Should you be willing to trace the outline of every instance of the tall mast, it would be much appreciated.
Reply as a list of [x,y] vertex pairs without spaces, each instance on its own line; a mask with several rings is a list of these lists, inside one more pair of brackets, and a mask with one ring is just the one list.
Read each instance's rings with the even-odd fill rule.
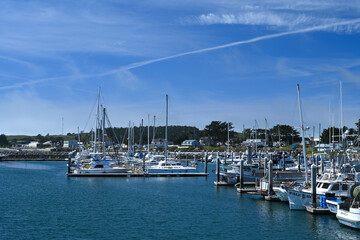
[[167,155],[168,139],[167,140],[168,135],[167,131],[168,125],[168,96],[166,93],[166,119],[165,134],[165,165],[167,165]]
[[307,163],[306,150],[305,141],[304,132],[305,130],[303,124],[302,108],[301,104],[300,95],[300,89],[299,84],[297,84],[298,100],[299,106],[300,124],[301,132],[302,136],[303,154],[304,158],[305,172],[305,179],[306,185],[308,182],[308,168]]
[[98,91],[97,107],[96,120],[95,134],[94,139],[94,154],[96,151],[97,143],[98,131],[97,133],[98,129],[99,119],[100,103],[100,89],[101,89],[99,86]]
[[149,150],[150,144],[149,145],[150,134],[149,136],[150,132],[150,116],[148,113],[148,122],[147,126],[148,124],[147,129],[147,149],[148,151],[147,151],[149,155]]
[[132,151],[135,155],[135,126],[133,121],[132,128]]
[[155,148],[155,125],[156,117],[154,114],[153,128],[153,142],[152,140],[153,144],[153,152]]
[[229,132],[229,121],[228,123],[227,135],[228,141],[227,152],[229,155],[230,150],[229,152],[230,143]]
[[131,123],[129,120],[128,135],[128,153],[130,156],[131,149],[130,151],[131,141],[131,129],[130,131],[131,127]]
[[105,120],[106,112],[106,108],[103,108],[103,115],[102,124],[103,122],[102,127],[102,137],[103,153],[103,158],[105,159],[106,152],[105,151]]
[[267,148],[267,120],[265,117],[265,145]]
[[341,145],[343,148],[342,144],[343,146],[343,141],[342,137],[343,133],[343,117],[342,112],[343,114],[342,103],[342,81],[340,81],[340,132],[339,141],[340,139],[342,140],[338,142],[340,143],[338,144],[340,144],[341,141],[341,143]]
[[257,136],[258,124],[256,120],[255,121],[255,140],[256,138],[255,142],[256,150],[256,156],[257,154]]

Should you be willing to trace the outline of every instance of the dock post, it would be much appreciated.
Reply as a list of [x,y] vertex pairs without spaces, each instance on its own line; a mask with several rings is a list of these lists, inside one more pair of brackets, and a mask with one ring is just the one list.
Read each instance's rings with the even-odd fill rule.
[[319,164],[319,156],[316,156],[315,160],[317,172],[318,175],[319,173],[319,169],[320,171]]
[[205,159],[204,166],[204,172],[207,173],[207,169],[208,155],[208,151],[206,151]]
[[298,172],[301,172],[301,156],[302,155],[298,154]]
[[325,173],[324,172],[324,159],[321,158],[321,174]]
[[186,166],[188,166],[188,152],[186,152]]
[[264,160],[264,178],[266,176],[267,172],[267,162],[268,164],[267,160],[268,162],[268,157],[265,157]]
[[241,189],[243,189],[244,177],[244,171],[243,167],[244,163],[244,159],[241,159],[240,162],[240,172],[239,187]]
[[286,169],[285,155],[284,151],[282,154],[283,164],[283,171],[287,170]]
[[145,154],[143,157],[143,167],[142,165],[143,169],[144,174],[145,172]]
[[216,160],[216,170],[217,182],[220,182],[220,162],[218,157]]
[[268,196],[271,196],[273,192],[273,162],[271,159],[268,163]]
[[247,161],[248,164],[252,164],[252,150],[251,146],[248,146],[247,149],[248,150]]
[[311,198],[312,200],[312,207],[315,208],[317,207],[316,202],[316,168],[317,168],[315,164],[314,163],[311,167],[311,188],[312,192],[311,190],[312,198]]
[[68,169],[67,167],[67,173],[70,174],[71,172],[71,167],[70,169],[71,165],[71,154],[69,154],[68,157],[68,165],[67,163],[68,167],[67,165]]

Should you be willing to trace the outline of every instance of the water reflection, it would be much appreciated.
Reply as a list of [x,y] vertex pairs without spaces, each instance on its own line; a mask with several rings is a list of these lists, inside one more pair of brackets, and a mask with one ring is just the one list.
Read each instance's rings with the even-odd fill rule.
[[35,170],[48,170],[54,168],[48,165],[42,164],[38,162],[18,161],[3,161],[5,162],[0,162],[0,167],[5,167],[22,169]]

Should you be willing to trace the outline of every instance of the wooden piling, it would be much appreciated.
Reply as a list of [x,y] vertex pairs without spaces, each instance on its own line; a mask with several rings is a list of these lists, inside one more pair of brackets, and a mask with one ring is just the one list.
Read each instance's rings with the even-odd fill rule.
[[217,182],[220,182],[220,162],[218,157],[216,160],[216,170]]
[[314,208],[318,207],[316,205],[316,174],[317,168],[315,164],[314,163],[311,167],[311,182],[312,198],[311,196],[312,202],[312,207]]
[[273,162],[271,159],[268,163],[268,196],[271,196],[273,192],[273,188],[272,190],[273,184]]

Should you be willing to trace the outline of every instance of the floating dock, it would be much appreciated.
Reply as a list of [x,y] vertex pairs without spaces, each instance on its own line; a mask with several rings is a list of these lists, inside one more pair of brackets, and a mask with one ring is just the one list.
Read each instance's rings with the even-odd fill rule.
[[207,177],[209,173],[112,173],[86,174],[87,173],[83,174],[67,173],[68,177]]
[[315,208],[311,206],[306,206],[307,213],[308,212],[309,212],[313,214],[331,214],[330,210],[327,208],[317,207]]

